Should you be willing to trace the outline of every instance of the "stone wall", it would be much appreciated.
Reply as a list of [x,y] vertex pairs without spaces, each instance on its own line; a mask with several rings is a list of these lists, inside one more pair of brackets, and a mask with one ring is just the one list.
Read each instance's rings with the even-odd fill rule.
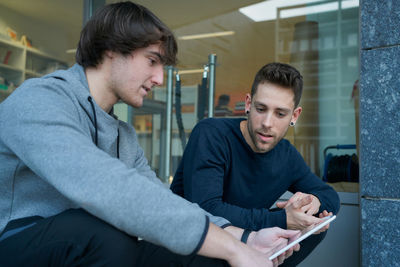
[[360,102],[360,161],[361,231],[361,258],[362,266],[400,266],[400,260],[400,0],[360,0],[361,61]]

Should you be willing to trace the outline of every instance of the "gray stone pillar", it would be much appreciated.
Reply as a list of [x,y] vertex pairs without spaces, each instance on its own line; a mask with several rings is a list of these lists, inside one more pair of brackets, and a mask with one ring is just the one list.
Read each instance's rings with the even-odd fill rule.
[[400,0],[360,0],[361,37],[360,124],[360,185],[361,207],[361,258],[362,266],[400,266]]

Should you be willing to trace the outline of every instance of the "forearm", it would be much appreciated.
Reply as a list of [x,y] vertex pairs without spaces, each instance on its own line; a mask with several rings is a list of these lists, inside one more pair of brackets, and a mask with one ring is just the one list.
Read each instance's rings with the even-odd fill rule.
[[198,253],[200,255],[213,258],[217,258],[232,262],[238,252],[239,253],[243,248],[244,244],[239,242],[237,239],[241,240],[240,239],[240,232],[243,232],[243,229],[231,226],[222,229],[211,223],[210,223],[208,231],[205,240],[200,249]]
[[227,226],[229,227],[225,227],[224,230],[231,234],[235,239],[240,240],[243,233],[244,229],[233,226]]
[[249,209],[226,203],[219,199],[215,200],[206,201],[202,203],[201,207],[215,216],[219,216],[227,219],[234,225],[238,227],[250,229],[256,231],[265,228],[277,226],[282,228],[286,228],[286,216],[284,212],[279,210],[271,212],[266,208],[251,208]]
[[[244,229],[233,226],[229,226],[224,228],[224,230],[228,232],[236,239],[241,241],[243,236],[244,230]],[[248,244],[247,240],[253,240],[256,233],[255,231],[251,231],[247,238],[246,239],[245,243]]]

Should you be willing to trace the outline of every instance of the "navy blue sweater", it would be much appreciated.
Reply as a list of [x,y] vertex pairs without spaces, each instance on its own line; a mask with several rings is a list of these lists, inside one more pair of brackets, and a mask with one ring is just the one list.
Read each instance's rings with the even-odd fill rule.
[[174,178],[171,188],[173,192],[199,205],[212,214],[226,218],[235,226],[257,230],[267,227],[277,226],[286,229],[286,214],[284,210],[270,211],[268,210],[282,194],[288,190],[294,193],[298,191],[315,195],[321,202],[320,212],[324,210],[337,214],[340,204],[337,193],[332,188],[311,172],[302,157],[291,143],[283,138],[272,150],[266,153],[255,153],[246,142],[240,130],[240,122],[244,119],[205,119],[198,123],[193,130]]

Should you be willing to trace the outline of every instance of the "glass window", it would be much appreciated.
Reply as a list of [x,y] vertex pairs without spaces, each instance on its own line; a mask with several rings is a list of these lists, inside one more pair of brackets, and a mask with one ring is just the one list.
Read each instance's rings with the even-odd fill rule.
[[[156,7],[148,4],[158,1],[146,1],[145,5],[161,16],[167,18],[166,23],[173,27],[179,46],[179,62],[177,66],[182,82],[182,97],[188,97],[192,99],[193,108],[182,107],[184,130],[187,137],[198,119],[197,114],[203,108],[207,117],[207,101],[201,101],[201,88],[203,68],[208,62],[208,54],[217,54],[216,87],[214,99],[214,117],[237,117],[244,116],[244,95],[249,92],[255,74],[260,67],[270,62],[277,61],[291,64],[300,70],[304,78],[304,89],[301,104],[303,112],[296,126],[290,129],[286,137],[296,146],[313,172],[333,185],[339,191],[358,192],[358,160],[357,156],[358,108],[359,45],[358,40],[358,1],[349,0],[337,1],[256,1],[225,9],[216,15],[205,12],[204,19],[187,19],[184,24],[174,23],[174,19]],[[182,155],[176,119],[173,124],[172,158],[179,159]],[[254,9],[264,15],[267,14],[267,18],[253,17],[246,10],[254,3],[259,4]],[[187,15],[196,13],[197,1],[186,1],[193,5],[192,10],[187,10]],[[176,168],[177,160],[172,160],[171,175]],[[217,1],[212,6],[220,6]],[[172,3],[172,8],[179,8]]]
[[286,62],[293,65],[300,70],[304,78],[304,91],[300,105],[303,106],[303,112],[297,125],[288,137],[301,153],[312,170],[326,181],[333,183],[337,190],[358,192],[358,162],[357,152],[358,106],[358,83],[359,69],[358,46],[358,1],[323,1],[300,6],[289,6],[278,8],[276,27],[276,60]]

